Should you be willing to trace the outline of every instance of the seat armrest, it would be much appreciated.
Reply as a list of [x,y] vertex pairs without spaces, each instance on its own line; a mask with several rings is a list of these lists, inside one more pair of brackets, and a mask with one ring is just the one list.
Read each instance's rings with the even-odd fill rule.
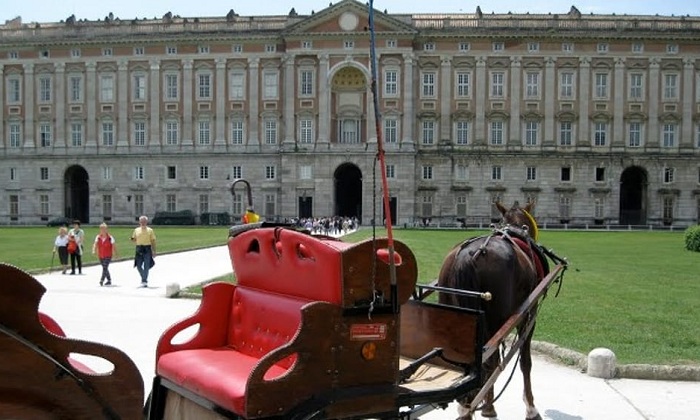
[[[224,282],[215,282],[204,287],[201,304],[196,312],[191,316],[174,324],[165,331],[159,339],[156,351],[156,361],[164,354],[176,351],[204,348],[212,348],[225,346],[231,313],[231,306],[236,285]],[[177,334],[194,325],[199,325],[198,330],[192,338],[182,343],[174,344],[173,339]]]

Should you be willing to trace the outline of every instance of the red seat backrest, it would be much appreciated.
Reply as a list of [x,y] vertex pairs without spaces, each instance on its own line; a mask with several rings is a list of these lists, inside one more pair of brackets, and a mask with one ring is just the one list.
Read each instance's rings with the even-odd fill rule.
[[229,240],[229,252],[238,285],[284,295],[291,296],[310,301],[324,301],[336,304],[342,304],[342,250],[350,245],[332,240],[323,240],[292,230],[280,228],[262,228],[245,232]]

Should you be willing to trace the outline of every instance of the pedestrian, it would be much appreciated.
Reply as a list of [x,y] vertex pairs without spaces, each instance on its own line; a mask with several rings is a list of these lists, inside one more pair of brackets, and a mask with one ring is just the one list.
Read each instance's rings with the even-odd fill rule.
[[58,253],[60,263],[62,267],[62,274],[66,274],[68,263],[68,252],[67,248],[69,239],[68,238],[68,232],[66,227],[61,226],[58,231],[57,237],[55,238],[53,252],[54,254]]
[[147,226],[148,222],[148,216],[142,215],[139,219],[139,227],[135,228],[130,239],[136,244],[134,264],[138,271],[141,277],[141,287],[147,287],[149,271],[155,263],[156,251],[156,237],[153,229]]
[[111,285],[111,276],[109,270],[109,265],[112,259],[116,254],[117,251],[114,237],[108,233],[108,227],[106,223],[102,223],[99,227],[100,232],[96,237],[93,245],[92,252],[93,254],[97,254],[99,260],[102,267],[102,272],[99,285]]
[[83,245],[85,233],[81,228],[81,222],[77,219],[73,221],[73,228],[69,232],[69,240],[73,239],[75,242],[75,248],[74,252],[70,252],[73,247],[69,243],[69,251],[71,258],[71,275],[75,275],[76,264],[78,269],[78,274],[82,274],[82,263]]

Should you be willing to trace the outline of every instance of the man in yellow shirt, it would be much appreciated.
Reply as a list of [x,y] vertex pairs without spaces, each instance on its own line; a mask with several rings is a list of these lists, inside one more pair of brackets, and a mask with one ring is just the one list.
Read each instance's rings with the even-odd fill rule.
[[142,215],[139,219],[139,227],[135,228],[130,239],[136,244],[135,255],[135,259],[134,264],[138,271],[141,277],[141,287],[148,287],[148,280],[149,270],[155,263],[154,259],[156,255],[156,237],[153,229],[147,226],[148,222],[148,216]]

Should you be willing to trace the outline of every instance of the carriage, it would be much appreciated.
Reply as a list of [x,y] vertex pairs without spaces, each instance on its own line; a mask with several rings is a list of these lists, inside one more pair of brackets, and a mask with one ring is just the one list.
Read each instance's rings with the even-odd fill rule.
[[[49,419],[195,419],[265,419],[364,418],[413,419],[468,395],[478,403],[502,369],[486,377],[482,364],[519,328],[531,329],[535,319],[529,315],[553,283],[560,279],[566,263],[558,262],[496,334],[486,337],[483,310],[441,304],[433,298],[436,293],[457,293],[488,303],[490,295],[417,283],[417,259],[406,245],[396,240],[393,260],[388,259],[386,238],[350,243],[327,237],[316,237],[292,228],[260,223],[232,228],[227,244],[238,283],[214,283],[205,287],[199,311],[165,331],[157,345],[155,376],[145,408],[143,380],[131,359],[116,348],[66,337],[57,323],[37,310],[45,288],[29,275],[11,265],[0,265],[0,345],[4,361],[0,368],[0,411],[3,417]],[[109,360],[115,367],[110,374],[96,375],[69,355],[73,353],[93,355]],[[518,350],[524,336],[521,332],[502,361],[503,367]],[[393,293],[390,278],[392,261],[396,271],[397,287]],[[195,330],[183,343],[174,339],[179,332]]]

